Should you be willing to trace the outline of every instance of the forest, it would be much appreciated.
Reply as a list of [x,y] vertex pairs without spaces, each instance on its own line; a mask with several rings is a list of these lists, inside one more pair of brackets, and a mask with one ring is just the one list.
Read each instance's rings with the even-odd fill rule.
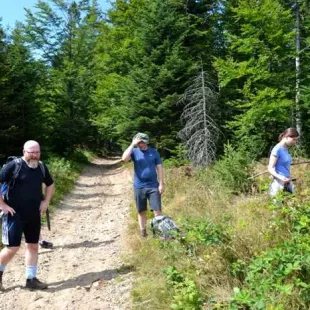
[[300,148],[306,155],[309,151],[309,119],[308,115],[310,42],[309,35],[309,1],[265,0],[201,0],[154,0],[114,1],[110,10],[103,12],[96,0],[68,1],[38,1],[34,9],[25,9],[26,21],[16,23],[14,29],[0,29],[1,142],[1,159],[17,152],[25,140],[35,137],[46,151],[62,155],[71,154],[77,147],[119,153],[138,131],[148,133],[163,157],[189,157],[195,164],[206,165],[222,155],[226,144],[247,149],[255,159],[267,156],[270,146],[275,143],[278,134],[288,127],[296,127],[302,136]]

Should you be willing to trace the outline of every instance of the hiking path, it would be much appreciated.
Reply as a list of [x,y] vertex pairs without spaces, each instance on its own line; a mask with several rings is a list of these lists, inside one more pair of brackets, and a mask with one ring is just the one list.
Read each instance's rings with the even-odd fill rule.
[[133,274],[130,267],[124,264],[123,258],[126,254],[126,233],[130,198],[131,200],[130,183],[131,177],[129,171],[121,166],[119,159],[102,159],[97,158],[91,164],[87,165],[76,182],[73,190],[63,198],[51,218],[51,233],[44,225],[42,230],[44,238],[54,244],[54,249],[39,249],[38,278],[48,284],[49,288],[43,291],[30,291],[24,288],[25,282],[25,275],[24,258],[25,250],[23,245],[13,260],[8,264],[3,277],[3,283],[6,291],[0,294],[0,309],[7,310],[17,309],[22,310],[42,309],[63,310],[67,309],[82,310],[127,310],[131,309],[130,292]]

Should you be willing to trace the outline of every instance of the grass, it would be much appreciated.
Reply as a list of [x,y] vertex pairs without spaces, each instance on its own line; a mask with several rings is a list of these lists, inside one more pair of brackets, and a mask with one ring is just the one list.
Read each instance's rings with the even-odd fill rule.
[[[135,267],[137,279],[134,284],[132,294],[135,309],[271,309],[283,309],[275,306],[278,301],[275,296],[281,296],[284,309],[294,304],[295,309],[302,309],[308,303],[302,300],[302,289],[294,281],[303,277],[303,273],[289,276],[273,265],[269,266],[269,261],[278,261],[278,253],[285,252],[286,244],[292,247],[287,258],[299,257],[292,246],[298,239],[299,248],[305,250],[305,243],[300,232],[295,232],[299,226],[310,231],[310,220],[307,215],[308,207],[303,207],[298,214],[296,206],[305,206],[308,202],[310,175],[307,171],[308,165],[300,169],[300,165],[292,168],[292,175],[297,178],[296,197],[285,197],[282,210],[276,210],[268,196],[267,191],[270,180],[267,174],[256,179],[253,187],[246,193],[235,193],[218,179],[214,179],[211,169],[190,174],[182,167],[165,169],[166,192],[163,197],[164,214],[172,216],[183,232],[176,240],[164,241],[150,237],[146,240],[138,238],[138,224],[136,218],[136,212],[132,205],[131,220],[129,227],[129,245],[131,252],[127,259],[129,263]],[[275,282],[266,283],[266,289],[262,288],[258,272],[259,268],[267,268],[273,281],[279,280],[278,287]],[[266,170],[265,164],[260,163],[256,166],[260,170]],[[307,261],[300,258],[299,266],[307,266]]]

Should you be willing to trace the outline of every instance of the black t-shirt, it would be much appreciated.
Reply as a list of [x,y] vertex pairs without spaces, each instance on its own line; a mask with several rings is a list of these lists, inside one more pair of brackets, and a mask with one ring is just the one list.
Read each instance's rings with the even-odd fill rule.
[[[47,186],[53,185],[53,180],[50,174],[48,169],[45,164],[43,164],[45,168],[45,178],[40,166],[36,168],[30,168],[23,159],[22,161],[22,165],[18,176],[15,180],[14,186],[9,190],[8,199],[6,203],[10,206],[21,216],[27,218],[31,217],[36,214],[38,214],[39,207],[42,200],[42,182]],[[13,160],[4,167],[0,173],[0,183],[9,182],[13,175],[16,163]]]

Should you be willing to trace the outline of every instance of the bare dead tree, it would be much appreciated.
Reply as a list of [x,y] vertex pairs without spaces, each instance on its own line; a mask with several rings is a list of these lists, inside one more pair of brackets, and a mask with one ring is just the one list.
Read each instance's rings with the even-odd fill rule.
[[184,127],[178,134],[181,139],[184,143],[187,150],[187,155],[194,165],[205,166],[215,160],[216,150],[216,145],[219,135],[219,129],[212,116],[215,113],[218,100],[218,92],[203,69],[194,80],[191,86],[187,88],[179,103],[185,104],[181,119],[185,123]]

